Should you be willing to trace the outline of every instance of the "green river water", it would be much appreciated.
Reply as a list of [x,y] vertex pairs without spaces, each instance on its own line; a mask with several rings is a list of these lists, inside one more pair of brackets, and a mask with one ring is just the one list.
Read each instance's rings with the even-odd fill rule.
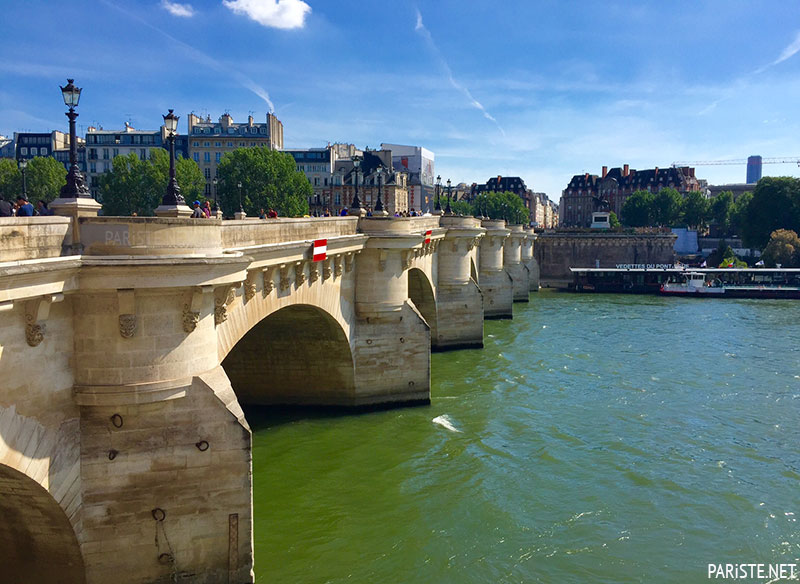
[[486,321],[484,349],[432,355],[432,405],[352,415],[251,410],[246,413],[253,428],[255,567],[258,582],[302,583],[708,582],[708,563],[797,563],[800,553],[800,425],[800,301],[678,299],[641,296],[542,293],[532,294],[530,304],[515,304],[513,321]]

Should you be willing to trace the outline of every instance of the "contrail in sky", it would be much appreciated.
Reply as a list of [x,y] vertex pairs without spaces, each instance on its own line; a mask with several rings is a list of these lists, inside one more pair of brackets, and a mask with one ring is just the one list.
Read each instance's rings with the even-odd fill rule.
[[417,20],[415,30],[424,38],[445,72],[451,85],[465,96],[471,105],[482,112],[483,116],[495,124],[503,136],[505,136],[505,132],[494,117],[492,116],[480,102],[476,100],[468,89],[455,80],[451,69],[433,40],[429,31],[424,25],[421,13],[418,8],[416,11]]
[[100,0],[105,4],[123,13],[128,16],[137,20],[141,23],[164,36],[183,48],[190,57],[197,62],[203,65],[230,76],[243,87],[251,91],[265,101],[269,108],[269,113],[275,113],[275,108],[267,91],[247,76],[237,71],[231,71],[231,69],[210,56],[186,43],[177,39],[166,32],[155,26],[143,18],[115,4],[109,0]]

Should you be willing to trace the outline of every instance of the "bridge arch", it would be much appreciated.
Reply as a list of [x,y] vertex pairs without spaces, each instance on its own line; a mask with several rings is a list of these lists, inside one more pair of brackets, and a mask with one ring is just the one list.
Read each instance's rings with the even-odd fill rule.
[[430,280],[425,272],[421,269],[412,267],[408,271],[408,294],[410,299],[430,327],[431,339],[434,340],[438,338],[438,315],[435,295],[433,287]]
[[65,512],[47,490],[30,477],[8,466],[0,464],[0,556],[3,560],[3,581],[69,584],[85,584],[85,569],[80,549],[75,533]]
[[270,314],[253,326],[231,349],[223,361],[222,365],[240,402],[244,404],[261,405],[281,404],[292,405],[351,405],[355,395],[354,361],[350,344],[345,331],[336,318],[326,311],[316,306],[307,304],[294,304],[282,308]]

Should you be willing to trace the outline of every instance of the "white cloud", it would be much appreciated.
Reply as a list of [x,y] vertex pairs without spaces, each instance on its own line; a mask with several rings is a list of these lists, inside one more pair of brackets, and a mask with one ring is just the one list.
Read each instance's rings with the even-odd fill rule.
[[169,0],[162,0],[161,7],[163,8],[175,16],[189,18],[193,17],[196,13],[195,9],[189,4],[183,4],[176,2],[172,2]]
[[311,7],[301,0],[223,0],[223,4],[232,11],[237,14],[245,15],[256,22],[266,27],[285,29],[304,28],[306,14],[311,12]]

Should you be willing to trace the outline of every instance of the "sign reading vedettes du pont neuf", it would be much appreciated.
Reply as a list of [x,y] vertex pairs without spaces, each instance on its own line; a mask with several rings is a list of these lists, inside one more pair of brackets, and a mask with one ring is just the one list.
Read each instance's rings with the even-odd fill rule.
[[672,264],[616,264],[616,269],[672,269],[676,267]]

